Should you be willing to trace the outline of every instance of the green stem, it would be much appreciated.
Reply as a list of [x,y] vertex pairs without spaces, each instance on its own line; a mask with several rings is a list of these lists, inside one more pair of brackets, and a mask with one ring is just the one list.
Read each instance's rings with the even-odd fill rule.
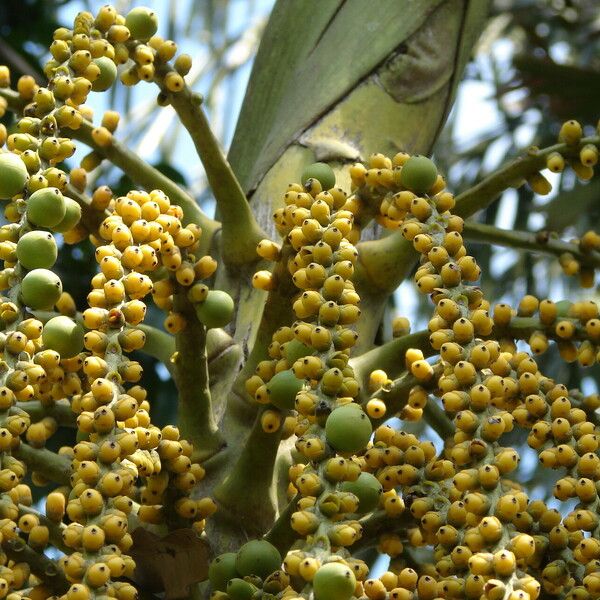
[[365,353],[350,360],[351,365],[360,384],[364,395],[364,390],[368,389],[369,374],[373,371],[379,369],[385,371],[388,376],[393,379],[405,370],[404,358],[407,350],[413,348],[421,350],[425,356],[431,356],[434,352],[429,342],[430,331],[425,330],[394,339]]
[[570,155],[577,156],[580,147],[589,143],[597,145],[600,143],[600,136],[593,136],[586,138],[582,138],[579,144],[574,146],[560,143],[542,149],[532,148],[524,155],[510,162],[506,165],[495,171],[476,185],[463,192],[456,197],[456,206],[453,213],[465,218],[490,205],[502,192],[511,187],[520,187],[526,179],[546,168],[547,157],[554,152],[558,152],[564,155]]
[[135,326],[146,334],[146,340],[142,351],[162,362],[172,376],[174,376],[175,370],[172,360],[173,355],[176,350],[176,345],[175,338],[168,333],[155,327],[143,323]]
[[69,427],[76,427],[76,415],[73,411],[68,400],[64,399],[56,401],[53,405],[47,406],[38,401],[30,401],[18,402],[9,410],[9,414],[21,414],[26,413],[34,423],[46,417],[51,417],[55,419],[58,425]]
[[274,466],[280,442],[280,432],[268,433],[262,429],[260,411],[248,436],[239,452],[239,456],[233,467],[214,491],[214,496],[220,505],[216,515],[218,519],[222,515],[225,519],[232,520],[250,535],[261,535],[273,525],[277,501],[273,483]]
[[66,554],[72,551],[64,543],[62,535],[64,530],[67,526],[63,522],[58,523],[51,520],[45,515],[33,508],[19,503],[19,515],[32,515],[36,517],[41,525],[46,526],[49,531],[49,540],[52,545]]
[[206,344],[206,328],[199,322],[192,305],[187,298],[184,291],[179,290],[174,296],[174,309],[184,317],[186,324],[184,330],[176,335],[175,340],[177,354],[174,360],[175,382],[178,389],[178,423],[182,436],[194,445],[193,459],[200,461],[204,460],[217,453],[226,444],[219,430],[213,411],[210,391]]
[[395,231],[378,239],[360,242],[357,247],[359,255],[359,261],[356,280],[357,286],[370,290],[367,294],[379,297],[386,297],[393,292],[406,277],[412,268],[416,258],[416,253],[410,243],[405,240],[400,231]]
[[442,441],[451,440],[456,430],[455,426],[440,406],[430,398],[424,407],[423,418],[432,429],[438,434]]
[[569,252],[580,263],[590,267],[600,268],[600,253],[596,251],[582,251],[578,244],[562,240],[555,237],[548,236],[545,232],[535,233],[525,231],[505,230],[493,226],[471,221],[466,221],[464,227],[463,236],[468,240],[490,244],[496,244],[501,246],[553,255],[558,257]]
[[418,524],[408,509],[401,516],[389,517],[384,510],[378,509],[359,520],[362,530],[362,536],[360,540],[351,546],[354,555],[357,551],[376,546],[379,538],[381,534],[401,531],[418,526]]
[[222,256],[225,264],[238,265],[257,261],[256,246],[258,242],[267,237],[258,224],[251,210],[245,194],[211,129],[209,122],[203,109],[201,97],[186,86],[180,91],[173,93],[166,90],[163,83],[165,75],[174,70],[167,64],[158,66],[155,78],[179,117],[180,121],[189,133],[204,167],[209,185],[215,198],[219,215],[222,223]]
[[[534,332],[542,332],[549,340],[560,341],[565,341],[556,334],[556,323],[563,319],[573,322],[575,326],[575,330],[573,336],[568,340],[573,341],[583,341],[590,338],[585,328],[578,319],[571,317],[566,317],[558,316],[555,322],[546,324],[541,322],[538,317],[528,317],[514,316],[506,327],[495,326],[491,338],[494,339],[499,339],[507,337],[517,340],[523,340],[527,341]],[[596,339],[593,343],[597,343]]]
[[35,448],[21,441],[19,447],[12,451],[13,456],[25,462],[29,469],[39,472],[46,478],[62,485],[70,485],[71,465],[71,460],[66,456],[60,455],[45,448]]
[[297,509],[297,503],[301,496],[300,494],[296,494],[280,514],[269,531],[265,534],[264,538],[276,546],[282,556],[285,556],[292,545],[298,538],[298,534],[292,529],[290,520],[292,515]]
[[242,369],[235,380],[234,389],[241,398],[248,399],[248,395],[244,387],[245,381],[253,374],[258,363],[268,357],[268,347],[272,341],[272,335],[279,327],[291,324],[295,319],[291,304],[291,299],[298,291],[293,282],[287,266],[287,259],[295,254],[286,243],[283,250],[283,256],[273,270],[273,275],[278,283],[275,289],[269,292],[262,310],[261,319],[251,351]]
[[[374,398],[378,398],[384,401],[387,408],[386,415],[379,419],[371,419],[374,427],[381,425],[391,416],[397,414],[406,406],[410,390],[417,385],[427,387],[435,385],[443,371],[443,366],[439,363],[434,366],[434,376],[426,383],[420,381],[410,373],[406,372],[393,382],[392,386],[387,390],[381,389],[371,396]],[[424,407],[423,418],[439,436],[443,440],[449,439],[454,433],[456,429],[452,422],[445,413],[434,400],[430,398]]]
[[103,211],[95,209],[91,206],[91,199],[85,194],[81,192],[72,185],[68,184],[64,194],[69,197],[77,201],[82,210],[81,219],[81,223],[90,233],[95,233],[105,218],[109,215],[109,211]]
[[1,545],[2,549],[10,559],[16,563],[25,562],[29,565],[33,574],[37,577],[57,596],[64,594],[69,589],[70,584],[62,570],[58,566],[56,561],[45,556],[42,552],[38,552],[31,547],[21,538],[16,538],[12,539],[4,539]]

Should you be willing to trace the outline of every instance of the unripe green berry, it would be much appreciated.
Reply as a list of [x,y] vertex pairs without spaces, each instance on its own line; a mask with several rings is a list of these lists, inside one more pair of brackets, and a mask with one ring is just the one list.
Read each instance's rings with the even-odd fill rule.
[[158,27],[158,19],[155,13],[149,8],[141,6],[132,9],[125,17],[125,25],[130,32],[132,38],[142,41],[146,41],[156,34]]
[[276,548],[266,540],[251,540],[242,546],[237,554],[236,563],[236,569],[241,576],[256,575],[264,579],[267,576],[281,567],[282,561],[281,556]]
[[366,414],[359,405],[353,404],[348,404],[335,409],[328,417],[325,426],[325,430],[327,441],[334,449],[340,452],[344,452],[355,453],[365,448],[372,434],[372,427],[369,419]]
[[24,303],[31,308],[40,310],[52,308],[59,298],[62,293],[62,283],[59,277],[51,271],[44,269],[35,269],[26,274],[21,283],[21,293]]
[[64,197],[65,205],[65,214],[62,220],[52,228],[55,231],[63,233],[70,230],[78,224],[81,218],[81,207],[74,199]]
[[249,600],[253,597],[254,593],[258,591],[256,586],[240,578],[235,578],[230,580],[226,588],[227,594],[231,600]]
[[236,553],[230,552],[217,556],[210,564],[208,572],[208,577],[213,590],[226,591],[228,582],[239,575],[235,567],[236,561]]
[[0,154],[0,199],[9,199],[23,191],[28,178],[28,173],[25,165],[21,158],[15,154],[8,152]]
[[428,158],[424,156],[412,156],[403,166],[400,175],[401,184],[406,188],[416,193],[424,193],[431,189],[437,178],[437,169],[434,163]]
[[226,292],[219,290],[210,290],[207,295],[205,300],[201,303],[196,305],[195,309],[199,320],[208,328],[212,328],[223,327],[231,321],[234,311],[234,303],[232,298]]
[[333,562],[322,565],[315,575],[313,581],[313,587],[315,600],[349,600],[354,593],[356,585],[356,579],[351,569],[347,566],[337,562]]
[[323,190],[328,190],[334,187],[336,182],[334,170],[327,164],[322,162],[316,162],[306,167],[303,172],[301,178],[301,182],[303,183],[312,178],[318,180],[321,184]]
[[54,187],[50,187],[37,190],[27,199],[27,208],[26,212],[28,220],[33,224],[43,227],[51,228],[59,224],[65,216],[66,208],[64,198],[59,189]]
[[285,370],[275,374],[271,380],[267,383],[267,387],[269,394],[269,399],[272,404],[282,409],[294,409],[296,394],[303,388],[303,382],[295,376],[292,370]]
[[383,489],[381,484],[375,476],[363,471],[355,481],[351,482],[347,481],[342,483],[340,487],[341,491],[349,492],[355,495],[359,500],[359,513],[365,513],[373,510],[377,507]]
[[25,234],[18,240],[16,251],[18,259],[22,266],[29,270],[41,268],[47,269],[53,266],[57,259],[57,246],[53,235],[48,232],[35,230]]
[[82,327],[67,316],[58,316],[49,320],[44,326],[42,337],[46,349],[54,350],[60,354],[62,358],[69,358],[76,355],[83,349],[84,337],[84,331]]
[[283,350],[283,355],[285,356],[286,360],[290,366],[299,359],[309,355],[313,353],[313,349],[305,344],[298,340],[294,339],[285,343]]
[[92,91],[101,92],[109,89],[113,84],[117,76],[117,69],[113,60],[105,56],[94,59],[93,61],[98,67],[100,69],[100,73],[96,79],[92,83]]

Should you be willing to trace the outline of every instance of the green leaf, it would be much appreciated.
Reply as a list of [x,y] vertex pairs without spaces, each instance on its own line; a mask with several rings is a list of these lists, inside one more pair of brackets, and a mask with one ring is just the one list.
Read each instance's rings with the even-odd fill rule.
[[[360,0],[323,0],[318,4],[278,0],[260,46],[230,152],[230,160],[244,189],[252,192],[293,141],[313,147],[318,158],[353,160],[377,143],[379,148],[409,146],[418,151],[428,150],[448,111],[454,86],[487,15],[487,0],[468,2],[461,0],[416,0],[409,3],[395,0],[381,0],[373,11]],[[322,127],[306,135],[306,131],[322,118]],[[403,126],[411,123],[407,133],[402,136]]]

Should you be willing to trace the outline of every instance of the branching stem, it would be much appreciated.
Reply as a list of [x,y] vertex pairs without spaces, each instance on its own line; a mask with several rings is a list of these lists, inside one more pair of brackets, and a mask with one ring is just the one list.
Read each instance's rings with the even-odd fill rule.
[[571,155],[576,156],[580,146],[590,143],[596,145],[600,143],[600,135],[581,139],[579,146],[570,146],[564,143],[556,144],[542,149],[532,148],[524,155],[512,161],[492,173],[477,184],[460,194],[456,198],[456,206],[453,213],[465,218],[488,206],[505,190],[512,187],[520,187],[526,179],[546,168],[547,157],[555,151],[567,156]]
[[224,510],[235,522],[249,533],[262,534],[272,525],[275,512],[276,500],[273,488],[273,479],[274,467],[280,442],[280,432],[269,433],[264,431],[261,424],[261,411],[259,411],[249,435],[239,450],[239,457],[222,482],[214,489],[214,496]]
[[182,436],[190,441],[194,447],[193,459],[202,461],[216,454],[226,444],[218,428],[213,412],[209,381],[206,344],[206,328],[199,322],[192,305],[187,298],[184,291],[179,290],[174,296],[174,309],[181,313],[186,322],[186,327],[176,335],[176,354],[173,364],[178,392],[178,422]]
[[34,448],[26,443],[21,442],[18,448],[13,451],[13,456],[25,462],[31,470],[40,472],[46,478],[62,485],[70,485],[71,461],[67,456],[61,455],[44,448]]
[[463,235],[466,239],[478,242],[495,244],[516,249],[547,254],[559,257],[564,254],[570,254],[583,265],[596,268],[600,267],[600,252],[594,251],[582,251],[578,244],[562,240],[545,234],[534,233],[526,231],[506,230],[489,225],[475,222],[467,221],[464,227]]
[[157,69],[155,80],[161,87],[191,137],[205,170],[209,185],[217,203],[218,214],[222,225],[221,253],[225,264],[238,265],[258,261],[255,249],[258,242],[267,236],[261,229],[254,216],[243,190],[211,129],[209,122],[203,109],[201,97],[186,86],[180,91],[171,94],[163,85],[164,77],[173,69],[168,65],[160,65]]

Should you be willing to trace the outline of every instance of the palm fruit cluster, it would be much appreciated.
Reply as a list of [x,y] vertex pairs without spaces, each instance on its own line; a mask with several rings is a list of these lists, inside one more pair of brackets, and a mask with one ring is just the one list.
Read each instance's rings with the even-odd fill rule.
[[[574,120],[570,120],[562,124],[557,141],[566,147],[549,152],[546,158],[546,167],[550,172],[561,173],[566,166],[570,166],[580,180],[586,181],[592,178],[594,174],[594,168],[598,161],[598,146],[590,140],[583,137],[583,129],[580,123]],[[585,261],[578,260],[572,253],[566,252],[559,257],[559,263],[566,275],[578,276],[581,286],[588,288],[594,286],[594,268]],[[595,255],[600,247],[600,236],[594,231],[590,230],[584,233],[580,238],[573,240],[584,257]],[[540,172],[528,179],[528,183],[534,192],[544,195],[550,193],[552,187],[550,183]]]
[[[346,600],[353,596],[379,600],[390,598],[470,598],[535,600],[542,594],[561,594],[573,599],[598,597],[597,496],[598,431],[594,414],[600,400],[570,391],[540,373],[533,357],[517,350],[513,340],[525,338],[526,326],[515,320],[527,316],[529,329],[537,324],[531,298],[524,298],[517,315],[505,305],[496,306],[491,318],[489,304],[476,284],[481,270],[462,244],[462,219],[451,213],[455,201],[430,159],[400,153],[391,160],[379,154],[371,157],[369,168],[355,164],[351,169],[355,195],[347,197],[331,186],[326,193],[341,200],[329,201],[327,218],[317,219],[328,196],[308,177],[313,172],[333,186],[322,165],[311,166],[301,185],[291,184],[274,218],[280,232],[286,235],[282,247],[264,239],[257,250],[261,256],[278,262],[273,272],[257,272],[253,285],[264,290],[274,289],[288,272],[299,292],[292,305],[299,321],[275,332],[268,356],[247,383],[247,391],[266,407],[263,415],[277,412],[275,432],[288,412],[295,408],[298,462],[290,468],[290,497],[296,508],[289,524],[300,537],[283,561],[284,570],[241,578],[235,554],[223,555],[214,562],[211,581],[217,598],[224,594],[236,599],[267,593],[289,598],[312,591],[318,600]],[[348,283],[353,271],[339,266],[337,251],[345,245],[356,256],[354,243],[360,234],[356,216],[377,205],[381,223],[399,230],[422,257],[414,279],[419,290],[432,298],[436,308],[429,324],[431,346],[439,356],[438,362],[426,360],[421,350],[408,350],[403,358],[414,382],[399,417],[406,420],[419,420],[432,395],[438,398],[456,430],[439,455],[433,443],[383,424],[372,433],[371,421],[386,415],[385,394],[377,393],[392,384],[383,370],[370,373],[369,388],[373,395],[359,404],[361,391],[347,361],[333,363],[341,354],[334,341],[349,322],[327,319],[334,306],[328,283],[333,274],[349,273],[343,288],[356,292]],[[539,500],[531,499],[512,476],[521,460],[515,449],[501,445],[501,437],[516,427],[529,429],[528,444],[538,452],[540,465],[566,471],[555,485],[556,499],[580,501],[565,517]],[[377,579],[368,579],[367,564],[351,555],[353,546],[374,522],[379,551],[392,556],[391,568]],[[563,308],[581,328],[598,315],[592,302]],[[348,218],[344,239],[321,259],[324,245],[331,246],[331,225],[341,217]],[[405,549],[433,547],[432,561],[415,567],[406,561]],[[409,326],[402,318],[394,327],[398,335],[408,334]],[[322,326],[334,329],[320,345]],[[344,304],[341,294],[333,302],[356,307],[358,300]],[[262,587],[276,577],[277,587]],[[562,339],[553,320],[555,335],[551,339]],[[549,301],[542,308],[547,318]],[[341,370],[336,381],[332,369]]]
[[[264,593],[294,596],[308,584],[318,597],[324,599],[335,593],[340,600],[348,599],[356,592],[357,579],[364,579],[368,569],[363,561],[352,557],[347,549],[362,537],[359,514],[370,512],[377,504],[382,491],[380,482],[372,474],[362,472],[361,463],[354,455],[366,447],[372,434],[371,420],[356,399],[360,388],[349,362],[350,351],[358,336],[350,327],[359,318],[358,296],[352,282],[357,253],[354,243],[361,235],[353,216],[358,206],[336,184],[332,169],[323,163],[314,163],[303,172],[300,184],[291,184],[284,195],[283,204],[273,215],[277,230],[285,238],[281,246],[269,240],[260,241],[257,251],[261,257],[278,263],[273,271],[258,271],[252,281],[257,289],[272,290],[290,276],[296,290],[292,308],[298,321],[276,330],[269,348],[269,358],[258,363],[255,374],[246,381],[246,390],[262,408],[261,419],[265,431],[297,436],[295,446],[299,461],[290,468],[289,496],[298,499],[289,524],[300,539],[283,561],[284,571],[264,572],[259,579],[245,578],[246,584],[260,587]],[[222,579],[210,578],[214,589],[236,600],[246,597],[239,579],[240,569],[228,571],[225,578],[219,564],[234,563],[232,555],[221,555],[212,565]]]
[[565,300],[555,302],[549,299],[540,300],[534,296],[528,295],[521,300],[516,310],[503,303],[495,305],[492,314],[496,331],[499,337],[508,331],[516,332],[521,339],[527,339],[532,353],[536,355],[542,354],[548,349],[550,342],[555,341],[563,359],[568,362],[577,361],[581,366],[588,367],[600,360],[600,313],[596,302],[591,300],[576,302]]
[[[568,303],[525,297],[516,311],[501,303],[492,309],[476,284],[481,271],[462,243],[463,219],[452,213],[455,201],[430,159],[400,152],[392,158],[379,154],[351,167],[352,194],[336,186],[335,174],[325,163],[312,164],[286,192],[273,218],[283,242],[261,241],[257,255],[275,263],[273,271],[258,271],[253,286],[266,292],[289,288],[296,321],[275,331],[265,357],[245,384],[247,393],[258,406],[262,429],[277,439],[295,436],[294,464],[289,468],[290,529],[297,539],[285,556],[267,539],[253,540],[211,562],[208,575],[215,600],[314,598],[318,600],[432,600],[436,599],[533,600],[547,595],[572,600],[594,600],[600,596],[598,395],[584,396],[541,374],[532,355],[516,350],[515,339],[527,339],[535,355],[555,339],[564,358],[588,366],[598,359],[599,308],[592,302]],[[204,536],[205,521],[217,508],[212,498],[191,498],[192,489],[206,474],[192,459],[193,449],[174,426],[153,426],[140,365],[127,354],[144,347],[143,323],[149,298],[167,314],[164,325],[171,334],[185,335],[187,319],[196,319],[206,328],[226,326],[234,314],[233,299],[206,284],[218,265],[199,250],[202,232],[162,190],[134,190],[116,199],[106,186],[95,190],[87,207],[100,215],[98,228],[82,225],[80,203],[88,172],[100,164],[102,153],[93,151],[68,175],[57,166],[76,151],[69,134],[94,116],[84,104],[89,92],[108,90],[118,77],[126,86],[149,80],[159,84],[158,104],[167,104],[170,94],[183,91],[192,60],[157,35],[157,17],[150,8],[136,7],[125,16],[106,5],[95,15],[80,12],[72,27],[56,30],[45,70],[49,86],[39,88],[29,76],[16,82],[23,113],[13,134],[0,127],[0,194],[8,223],[0,228],[0,318],[1,330],[0,393],[0,597],[81,600],[94,597],[137,599],[131,524],[171,529],[188,526]],[[382,226],[399,231],[421,258],[414,278],[421,293],[430,295],[435,307],[429,326],[432,361],[415,348],[398,357],[409,384],[399,418],[417,422],[431,403],[440,403],[454,431],[440,452],[432,442],[379,422],[390,413],[385,394],[397,384],[375,368],[364,391],[350,361],[360,300],[353,283],[361,229],[374,216]],[[69,475],[46,499],[45,515],[32,509],[32,490],[24,481],[28,453],[40,451],[59,426],[68,422],[78,428],[75,446],[61,448],[57,458],[67,462]],[[90,237],[99,269],[81,315],[53,269],[58,249],[55,233],[71,244]],[[541,466],[558,471],[553,496],[570,507],[564,514],[528,496],[515,477],[520,454],[503,443],[503,435],[524,427]],[[591,178],[598,151],[574,120],[562,127],[558,146],[546,154],[547,168],[558,173],[568,163],[582,180]],[[355,554],[372,543],[392,558],[388,572],[370,579],[367,564]],[[118,124],[118,115],[108,111],[90,135],[95,148],[108,148]],[[61,550],[60,576],[51,586],[42,553],[49,545]],[[561,266],[589,286],[594,271],[571,256],[562,256]],[[581,252],[595,253],[600,245],[596,234],[589,232],[578,241]],[[548,181],[537,173],[528,182],[537,193],[549,193]],[[407,335],[411,327],[405,318],[394,321],[394,337]],[[46,484],[51,473],[32,472],[33,484]],[[10,86],[9,70],[0,67],[0,87]]]
[[[597,598],[598,556],[593,550],[598,525],[595,469],[598,431],[594,413],[599,399],[571,392],[540,373],[532,356],[515,350],[511,307],[496,306],[492,320],[480,289],[473,285],[479,277],[479,267],[465,250],[461,234],[463,220],[451,213],[454,202],[429,159],[399,155],[382,165],[382,157],[374,157],[372,169],[355,167],[351,173],[361,196],[381,201],[381,222],[399,229],[422,257],[414,279],[420,291],[430,295],[436,307],[429,325],[431,346],[441,355],[438,365],[426,361],[418,351],[406,352],[407,365],[419,385],[409,393],[427,402],[422,386],[426,386],[438,396],[457,430],[436,465],[442,485],[431,484],[435,477],[413,475],[403,495],[418,526],[406,532],[411,545],[433,545],[435,561],[407,592],[423,597],[537,598],[541,594],[560,594],[575,598]],[[517,482],[505,477],[516,469],[520,457],[514,449],[500,446],[500,437],[517,426],[530,430],[528,444],[538,451],[540,464],[564,471],[565,476],[557,481],[553,493],[558,500],[575,499],[580,503],[565,517],[540,501],[530,500]],[[519,308],[529,316],[539,310],[560,340],[563,327],[583,327],[598,314],[594,302],[562,307],[571,319],[564,325],[555,324],[559,312],[553,302],[538,303],[527,297]],[[382,581],[368,597],[385,597],[385,589],[396,597]],[[498,339],[489,339],[495,324],[505,328]],[[407,484],[403,467],[395,474],[401,484]]]
[[[89,206],[105,215],[97,231],[89,232],[99,267],[88,296],[88,308],[79,316],[73,301],[52,269],[57,257],[56,233],[62,233],[66,242],[77,242],[89,233],[80,224],[81,207],[69,194],[85,188],[85,171],[77,168],[68,175],[56,166],[76,150],[68,131],[78,128],[91,113],[83,104],[90,91],[106,91],[116,79],[116,65],[133,59],[140,68],[140,79],[150,79],[152,61],[165,63],[175,55],[175,44],[152,38],[153,47],[144,45],[156,33],[156,18],[150,9],[134,8],[125,18],[106,5],[95,18],[87,12],[76,15],[73,30],[57,29],[51,47],[52,59],[45,65],[48,87],[38,87],[31,77],[21,77],[16,86],[24,106],[14,134],[2,136],[8,151],[0,153],[0,198],[6,200],[4,214],[8,223],[0,228],[0,257],[4,263],[0,275],[1,363],[1,406],[0,538],[12,547],[24,542],[38,554],[51,544],[66,553],[58,562],[65,584],[53,590],[43,583],[45,574],[1,552],[0,592],[2,596],[43,598],[53,596],[75,600],[101,596],[123,600],[138,597],[133,584],[135,564],[128,553],[132,544],[129,520],[171,528],[191,526],[200,534],[217,505],[209,498],[191,499],[190,492],[205,470],[191,460],[193,448],[173,425],[159,428],[151,423],[148,395],[140,384],[143,368],[126,354],[143,347],[146,335],[137,327],[145,318],[147,296],[168,313],[164,326],[173,334],[185,329],[185,320],[173,307],[175,295],[185,295],[206,327],[224,326],[230,319],[234,308],[230,297],[199,282],[213,275],[217,263],[209,256],[197,256],[201,230],[196,224],[182,224],[182,211],[161,191],[134,191],[115,199],[107,186],[95,190]],[[32,491],[23,481],[28,467],[18,457],[23,448],[41,449],[57,429],[59,415],[77,427],[77,444],[60,449],[59,458],[70,462],[69,480],[47,496],[44,516],[31,509]],[[106,113],[101,127],[92,130],[93,140],[100,146],[109,144],[118,120],[113,113]],[[181,74],[164,80],[167,89],[180,88]],[[0,86],[10,85],[9,70],[0,66]],[[43,474],[33,473],[34,484],[48,484]],[[88,157],[83,166],[90,168],[98,163]],[[185,57],[179,61],[182,73],[188,61]]]
[[[36,89],[32,78],[25,78],[20,86],[24,88],[25,99],[55,110],[51,113],[54,128],[79,129],[84,118],[89,117],[89,110],[84,104],[90,92],[108,91],[118,77],[117,67],[123,65],[119,80],[126,85],[133,85],[141,81],[155,81],[167,92],[179,92],[185,88],[184,76],[191,70],[191,58],[183,53],[176,57],[177,43],[157,37],[158,19],[153,10],[145,7],[136,7],[123,17],[112,5],[104,5],[94,17],[90,12],[80,12],[75,19],[73,29],[63,27],[55,30],[50,50],[52,57],[45,65],[44,71],[50,82],[48,88]],[[100,147],[111,146],[112,135],[118,124],[118,113],[109,112],[104,115],[101,125],[92,130],[92,139]],[[57,162],[71,155],[74,148],[68,139],[58,138],[58,145],[47,141],[43,151]],[[81,166],[88,172],[100,164],[103,156],[93,151],[83,158]],[[36,108],[30,116],[40,118],[36,112],[41,112],[42,118],[48,114]],[[160,92],[158,102],[165,103],[165,94]],[[173,66],[168,62],[175,58]]]

